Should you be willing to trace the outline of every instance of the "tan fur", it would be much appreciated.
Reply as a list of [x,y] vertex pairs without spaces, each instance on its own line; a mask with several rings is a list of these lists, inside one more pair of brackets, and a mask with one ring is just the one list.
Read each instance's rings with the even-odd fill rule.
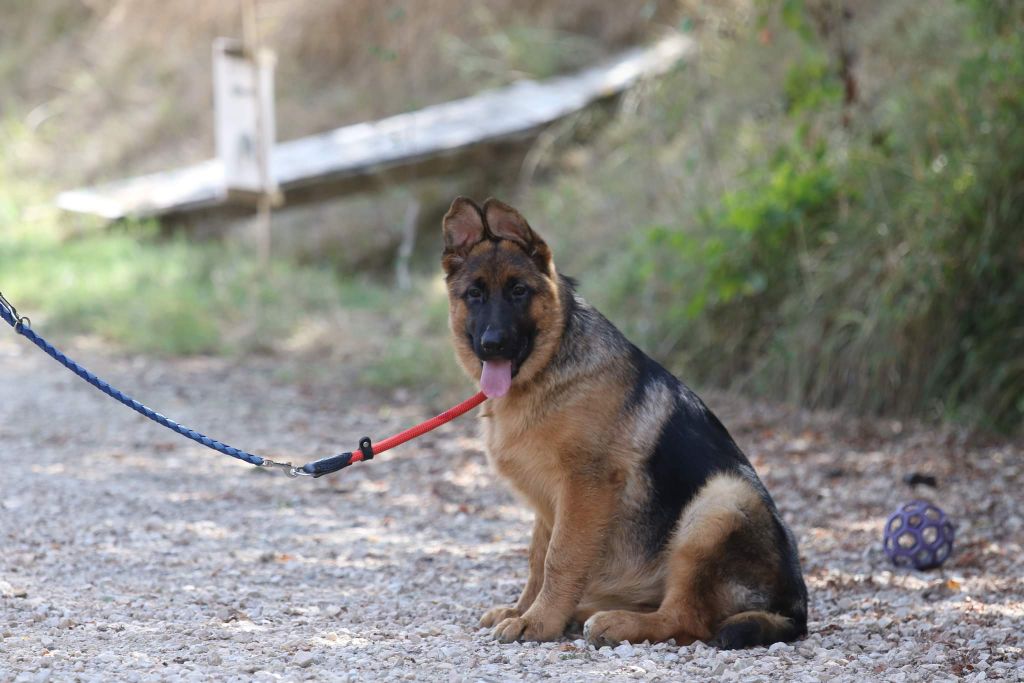
[[500,639],[507,640],[523,637],[542,639],[558,638],[583,595],[591,567],[598,563],[619,493],[626,487],[630,459],[627,453],[616,452],[603,433],[593,431],[593,414],[604,415],[607,424],[612,424],[622,397],[609,391],[608,380],[600,376],[581,380],[590,390],[581,395],[601,397],[591,401],[571,400],[553,411],[544,412],[531,393],[511,393],[491,407],[490,417],[485,420],[485,440],[491,463],[535,509],[539,525],[551,529],[551,538],[543,566],[532,566],[528,585],[538,583],[543,587],[521,619],[498,625]]
[[677,400],[668,385],[652,383],[628,411],[624,408],[636,374],[622,350],[596,339],[581,338],[572,363],[553,365],[564,331],[564,311],[550,250],[514,210],[490,199],[482,209],[456,201],[447,218],[445,263],[450,299],[450,324],[457,356],[468,375],[478,382],[482,367],[465,335],[468,311],[460,293],[476,281],[486,282],[490,291],[498,291],[509,278],[529,283],[535,293],[528,310],[538,329],[533,348],[503,399],[488,400],[482,412],[486,450],[491,465],[535,511],[527,582],[516,605],[492,608],[480,619],[502,642],[559,638],[570,619],[586,622],[586,632],[592,642],[708,639],[733,615],[758,604],[761,586],[772,586],[771,562],[739,574],[717,571],[730,563],[731,540],[740,537],[771,554],[771,515],[750,483],[737,474],[712,477],[684,510],[668,544],[659,556],[649,557],[629,522],[643,515],[652,489],[644,464]]
[[631,610],[605,611],[593,615],[586,624],[588,637],[599,642],[615,643],[621,641],[639,642],[645,640],[657,641],[672,638],[681,643],[710,639],[726,617],[736,612],[736,606],[731,599],[735,592],[728,582],[714,581],[715,566],[721,561],[725,542],[731,535],[760,521],[765,504],[746,481],[732,475],[719,475],[709,481],[683,513],[667,552],[667,589],[656,611],[644,613]]
[[[645,558],[632,530],[627,525],[618,525],[611,530],[606,540],[608,552],[604,555],[602,563],[593,572],[584,599],[579,607],[581,612],[594,612],[613,609],[655,609],[662,599],[667,572],[667,564],[659,558],[652,561]],[[635,517],[641,515],[650,493],[650,483],[637,454],[649,452],[653,447],[661,426],[668,417],[672,409],[668,388],[662,385],[650,389],[644,400],[634,414],[621,417],[616,427],[618,433],[614,438],[620,439],[624,436],[629,439],[630,453],[625,485],[622,490],[617,513],[623,517]]]

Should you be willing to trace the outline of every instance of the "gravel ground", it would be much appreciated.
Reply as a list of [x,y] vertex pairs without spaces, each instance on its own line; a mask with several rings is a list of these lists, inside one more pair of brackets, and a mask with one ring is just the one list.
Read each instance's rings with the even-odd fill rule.
[[[27,344],[12,337],[0,344],[0,681],[299,680],[676,680],[711,677],[721,680],[1024,680],[1022,559],[1024,467],[1020,444],[964,445],[954,434],[887,422],[852,421],[712,396],[710,402],[751,457],[799,539],[811,600],[810,635],[795,644],[724,653],[704,646],[626,644],[594,651],[581,641],[501,646],[475,625],[483,610],[514,599],[525,577],[530,517],[488,473],[473,421],[467,418],[376,460],[323,479],[289,480],[203,449],[151,424],[95,392]],[[428,409],[406,400],[356,398],[344,390],[344,377],[271,359],[163,361],[117,357],[81,341],[73,349],[89,367],[171,416],[240,447],[298,462],[351,447],[364,432],[380,438],[427,415]],[[924,490],[957,521],[957,552],[942,570],[923,573],[894,571],[879,548],[885,513],[913,495],[900,479],[914,470],[938,477],[938,491]]]

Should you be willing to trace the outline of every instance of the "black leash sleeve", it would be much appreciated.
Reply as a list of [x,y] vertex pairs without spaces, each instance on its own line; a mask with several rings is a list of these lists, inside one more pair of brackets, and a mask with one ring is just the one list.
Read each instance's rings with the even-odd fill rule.
[[308,463],[302,467],[302,470],[316,478],[338,471],[347,467],[352,464],[352,452],[345,452],[340,454]]
[[[346,452],[322,459],[306,464],[301,468],[303,472],[311,475],[315,478],[338,471],[352,464],[353,452]],[[359,443],[359,449],[365,461],[372,460],[374,456],[373,446],[370,437],[364,436]]]

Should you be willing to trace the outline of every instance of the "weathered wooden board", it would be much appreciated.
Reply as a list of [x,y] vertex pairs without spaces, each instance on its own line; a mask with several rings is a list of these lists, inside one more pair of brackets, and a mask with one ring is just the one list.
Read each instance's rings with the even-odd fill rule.
[[[620,93],[641,79],[665,73],[692,49],[692,42],[684,36],[671,35],[650,46],[633,49],[581,72],[540,81],[525,80],[468,97],[375,121],[346,126],[328,132],[278,144],[272,152],[271,168],[278,185],[286,194],[321,184],[345,186],[343,181],[422,162],[433,157],[443,157],[484,144],[531,135],[551,123],[601,99]],[[115,219],[172,215],[215,207],[227,202],[223,168],[218,160],[209,160],[191,166],[64,192],[56,200],[61,209]]]
[[223,176],[227,192],[240,192],[252,195],[273,194],[277,190],[270,168],[271,158],[276,137],[276,126],[273,103],[275,58],[271,51],[263,49],[254,52],[245,50],[242,41],[228,38],[216,38],[213,44],[214,121],[217,158],[223,163]]

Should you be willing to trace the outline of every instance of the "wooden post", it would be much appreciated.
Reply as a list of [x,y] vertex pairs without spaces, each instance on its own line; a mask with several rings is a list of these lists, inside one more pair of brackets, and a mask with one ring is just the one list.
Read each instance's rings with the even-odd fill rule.
[[276,132],[273,102],[275,57],[272,52],[260,46],[255,2],[250,0],[243,5],[243,41],[226,38],[215,39],[213,48],[214,60],[215,111],[217,155],[224,170],[224,191],[228,200],[256,205],[257,211],[253,225],[261,261],[267,264],[271,250],[271,209],[283,202],[271,164]]
[[417,198],[413,198],[407,207],[404,218],[402,236],[396,259],[396,282],[399,289],[405,291],[411,288],[410,260],[415,246],[416,235],[421,208],[421,201]]
[[262,50],[257,54],[250,54],[241,42],[231,38],[217,38],[214,42],[215,123],[217,156],[223,162],[225,187],[229,197],[254,202],[257,195],[278,193],[271,163],[271,157],[275,139],[275,124],[273,106],[273,90],[274,56],[269,50]]

